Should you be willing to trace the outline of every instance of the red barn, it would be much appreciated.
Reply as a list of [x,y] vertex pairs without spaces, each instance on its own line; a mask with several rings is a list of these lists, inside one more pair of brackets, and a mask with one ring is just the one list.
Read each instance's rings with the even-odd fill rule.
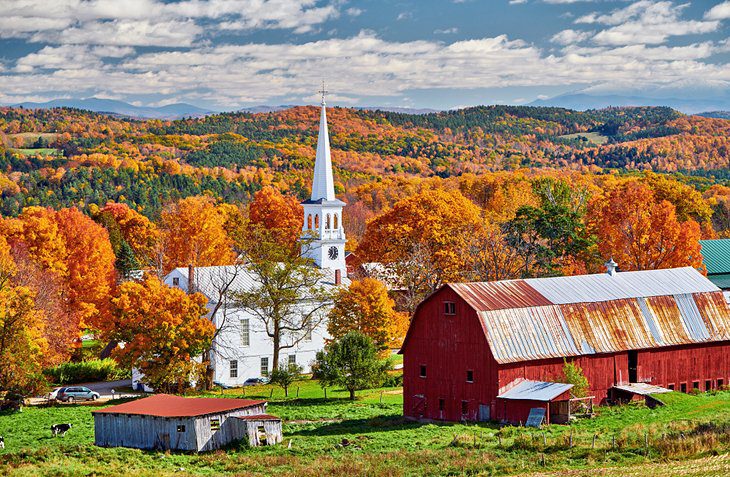
[[[544,407],[549,411],[549,402],[568,398],[565,389],[551,388],[562,375],[564,358],[582,367],[597,402],[609,399],[611,387],[632,383],[647,383],[681,391],[697,388],[703,391],[728,384],[730,377],[730,309],[719,289],[692,267],[673,269],[602,274],[478,283],[446,284],[422,302],[416,310],[401,351],[404,356],[404,415],[410,418],[454,421],[479,420],[525,421],[531,407]],[[533,386],[519,385],[525,380],[539,383]]]

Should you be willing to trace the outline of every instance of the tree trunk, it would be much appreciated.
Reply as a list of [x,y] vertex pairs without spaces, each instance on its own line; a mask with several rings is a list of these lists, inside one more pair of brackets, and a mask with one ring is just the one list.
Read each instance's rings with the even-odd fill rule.
[[285,393],[285,397],[288,397],[288,386],[285,386],[284,389]]
[[350,400],[354,401],[355,399],[355,389],[349,389],[350,399]]
[[281,332],[279,327],[279,323],[277,322],[274,324],[273,349],[272,371],[278,369],[280,349]]

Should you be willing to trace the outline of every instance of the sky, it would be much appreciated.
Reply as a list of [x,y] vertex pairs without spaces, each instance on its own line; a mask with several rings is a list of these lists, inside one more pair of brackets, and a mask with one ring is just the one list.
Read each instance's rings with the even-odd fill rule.
[[126,101],[139,106],[156,106],[184,102],[215,110],[232,110],[257,105],[316,104],[323,79],[326,83],[329,104],[347,106],[376,106],[447,109],[479,104],[523,104],[565,93],[612,94],[699,98],[730,94],[730,0],[151,0],[0,0],[0,104],[67,98],[97,97]]

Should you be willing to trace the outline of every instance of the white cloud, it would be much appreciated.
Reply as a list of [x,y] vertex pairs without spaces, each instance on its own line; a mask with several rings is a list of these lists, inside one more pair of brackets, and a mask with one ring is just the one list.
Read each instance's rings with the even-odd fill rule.
[[458,33],[459,29],[456,27],[452,27],[450,28],[442,29],[438,29],[434,30],[434,34],[454,34]]
[[593,32],[578,31],[571,29],[566,29],[556,34],[552,37],[550,41],[562,45],[567,45],[581,42],[586,40],[592,37]]
[[676,5],[670,1],[640,0],[624,8],[614,10],[608,14],[593,13],[580,17],[574,21],[578,24],[596,24],[605,25],[610,27],[595,34],[593,41],[602,45],[663,44],[672,36],[709,33],[717,30],[720,25],[719,21],[682,20],[681,16],[688,4]]
[[399,13],[396,18],[396,20],[400,21],[403,20],[411,19],[413,16],[412,12],[405,11],[400,13]]
[[721,20],[730,19],[730,1],[724,1],[724,2],[713,7],[705,13],[704,18],[707,20]]
[[346,14],[353,17],[361,15],[364,11],[364,10],[359,8],[351,7],[346,10]]
[[[190,46],[203,32],[200,22],[204,20],[219,20],[224,30],[288,29],[298,33],[313,31],[314,27],[338,16],[340,1],[330,0],[187,0],[177,3],[168,3],[161,0],[24,0],[0,2],[0,38],[26,38],[36,41],[55,43],[168,46]],[[351,9],[350,14],[355,14],[358,9]]]

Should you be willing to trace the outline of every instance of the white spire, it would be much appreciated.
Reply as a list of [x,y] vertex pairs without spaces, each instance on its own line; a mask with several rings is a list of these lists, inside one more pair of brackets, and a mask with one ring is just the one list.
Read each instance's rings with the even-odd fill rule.
[[329,201],[336,200],[334,190],[334,186],[331,157],[326,114],[325,91],[323,82],[323,87],[320,93],[322,94],[321,111],[319,130],[312,188],[311,200],[318,200],[323,199]]

